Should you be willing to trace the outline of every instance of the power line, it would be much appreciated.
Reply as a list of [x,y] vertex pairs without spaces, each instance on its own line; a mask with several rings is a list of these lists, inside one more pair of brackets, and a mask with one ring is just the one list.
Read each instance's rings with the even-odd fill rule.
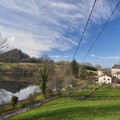
[[88,55],[92,49],[99,38],[103,32],[105,28],[108,24],[108,23],[112,17],[118,7],[120,3],[120,1],[119,1],[112,12],[110,16],[101,30],[97,37],[88,51],[83,60],[81,64],[82,65]]
[[94,8],[97,0],[95,0],[93,4],[92,8],[87,21],[85,25],[85,27],[82,34],[79,42],[75,52],[73,58],[74,59],[76,55],[78,50],[83,38],[85,32],[89,22],[91,16]]

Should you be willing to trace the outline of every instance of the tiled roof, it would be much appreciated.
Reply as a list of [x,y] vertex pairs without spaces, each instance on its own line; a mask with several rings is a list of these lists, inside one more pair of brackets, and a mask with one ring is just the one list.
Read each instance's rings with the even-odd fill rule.
[[120,69],[120,65],[115,64],[112,68],[113,69]]
[[102,71],[102,69],[98,69],[98,71]]

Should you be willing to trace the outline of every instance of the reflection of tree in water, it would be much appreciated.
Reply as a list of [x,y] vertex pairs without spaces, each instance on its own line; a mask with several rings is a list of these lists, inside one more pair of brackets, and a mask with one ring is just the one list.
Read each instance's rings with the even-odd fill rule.
[[8,76],[10,80],[8,80],[11,81],[11,80],[14,81],[25,82],[29,82],[34,83],[38,82],[38,76],[29,76],[17,74],[13,74],[15,75],[10,75]]
[[4,89],[10,92],[14,93],[18,92],[22,89],[28,87],[30,84],[26,82],[22,82],[8,81],[1,81],[0,84],[0,88],[3,89]]
[[19,74],[0,74],[0,81],[13,81],[22,82],[26,82],[37,83],[38,81],[38,75],[31,76],[29,75],[22,75],[18,73]]

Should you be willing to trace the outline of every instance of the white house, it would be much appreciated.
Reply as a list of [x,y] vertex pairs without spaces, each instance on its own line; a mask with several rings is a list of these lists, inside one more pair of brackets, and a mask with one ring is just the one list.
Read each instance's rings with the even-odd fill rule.
[[116,77],[116,78],[120,79],[120,64],[116,64],[112,67],[111,71],[112,77]]
[[106,84],[111,84],[112,82],[112,77],[111,77],[107,75],[103,75],[99,77],[98,78],[98,82],[100,85],[105,83]]
[[102,69],[98,69],[97,74],[98,72],[98,77],[103,75],[103,73]]

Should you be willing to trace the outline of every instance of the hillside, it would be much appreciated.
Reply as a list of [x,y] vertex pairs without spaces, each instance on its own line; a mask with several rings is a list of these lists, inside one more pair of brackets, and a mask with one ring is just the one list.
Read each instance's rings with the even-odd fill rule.
[[0,62],[2,62],[15,63],[22,62],[24,60],[30,58],[30,56],[22,52],[22,51],[18,49],[15,49],[11,50],[1,54],[0,57]]
[[84,101],[76,100],[68,98],[61,98],[57,99],[48,103],[41,107],[34,109],[31,110],[18,115],[10,118],[6,120],[119,120],[120,118],[120,113],[119,108],[120,102],[116,100],[117,101]]

